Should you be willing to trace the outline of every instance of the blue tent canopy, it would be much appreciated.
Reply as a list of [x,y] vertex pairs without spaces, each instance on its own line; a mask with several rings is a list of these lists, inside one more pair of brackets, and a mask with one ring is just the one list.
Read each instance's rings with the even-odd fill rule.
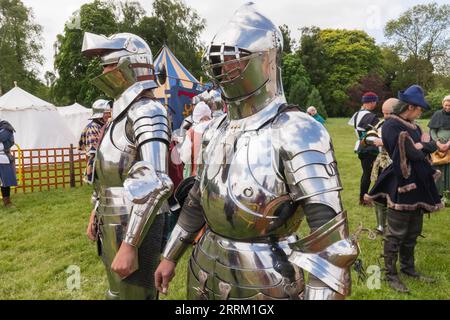
[[156,58],[154,62],[155,67],[157,70],[163,68],[165,69],[167,78],[165,84],[155,90],[156,97],[164,104],[168,107],[168,111],[172,119],[173,129],[178,129],[182,123],[183,119],[191,114],[193,108],[192,103],[192,98],[202,92],[206,89],[181,63],[167,46],[163,46]]

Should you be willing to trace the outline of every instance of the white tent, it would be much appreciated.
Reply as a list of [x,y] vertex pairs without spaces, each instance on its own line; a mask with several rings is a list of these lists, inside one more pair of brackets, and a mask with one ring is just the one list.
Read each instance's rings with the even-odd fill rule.
[[15,136],[15,142],[23,149],[32,149],[49,148],[68,147],[72,144],[77,145],[78,141],[58,112],[55,106],[43,100],[38,98],[18,87],[15,87],[0,97],[0,119],[10,122],[16,131]]
[[75,137],[80,137],[82,131],[90,121],[89,119],[92,115],[92,109],[88,109],[77,103],[74,103],[73,105],[62,107],[57,107],[57,110],[63,118]]

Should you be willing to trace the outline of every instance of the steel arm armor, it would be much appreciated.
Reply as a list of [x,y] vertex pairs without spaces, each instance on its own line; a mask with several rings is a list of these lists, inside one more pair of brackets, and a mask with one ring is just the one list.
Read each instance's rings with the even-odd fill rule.
[[171,234],[171,236],[163,252],[163,257],[176,263],[177,263],[187,249],[192,243],[199,231],[205,223],[204,212],[201,203],[201,196],[199,186],[199,181],[196,181],[189,193],[185,201],[179,218],[177,224]]
[[124,183],[126,195],[133,205],[126,234],[124,241],[129,244],[135,246],[139,246],[164,201],[169,197],[173,189],[173,184],[168,175],[168,147],[170,140],[170,134],[169,123],[166,110],[160,103],[150,99],[144,98],[133,104],[128,114],[127,133],[134,143],[139,153],[140,159],[130,170],[127,178]]
[[[322,125],[305,117],[302,112],[286,112],[280,116],[274,124],[276,128],[283,129],[275,131],[280,135],[280,141],[290,141],[290,143],[280,144],[279,148],[282,171],[289,187],[290,196],[293,200],[301,202],[307,212],[309,207],[317,211],[313,215],[318,215],[332,208],[331,214],[323,214],[326,218],[317,225],[310,225],[313,232],[308,236],[290,245],[293,250],[288,260],[307,271],[339,294],[344,296],[349,295],[351,290],[350,267],[355,260],[359,253],[358,244],[349,238],[348,225],[346,212],[342,212],[342,203],[338,192],[342,189],[330,136]],[[306,293],[305,298],[334,297],[326,287],[311,287]],[[306,212],[306,216],[311,216],[311,213]],[[288,139],[286,133],[293,138]]]

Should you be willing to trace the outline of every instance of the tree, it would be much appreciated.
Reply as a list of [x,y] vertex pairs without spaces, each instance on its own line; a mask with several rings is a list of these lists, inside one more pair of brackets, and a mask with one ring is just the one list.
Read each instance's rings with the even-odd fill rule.
[[319,92],[313,85],[312,88],[307,98],[306,107],[313,106],[315,107],[317,111],[322,117],[327,118],[328,116],[326,109]]
[[288,54],[292,53],[295,42],[292,38],[291,36],[291,32],[289,28],[286,24],[282,24],[284,25],[279,26],[279,28],[282,34],[283,38],[283,52],[287,54]]
[[410,59],[417,62],[424,60],[433,64],[433,65],[445,68],[449,67],[439,65],[448,58],[450,45],[450,5],[447,4],[439,6],[435,3],[430,4],[417,5],[403,13],[398,19],[389,21],[385,27],[385,36],[391,41],[392,45],[404,59]]
[[394,50],[389,47],[385,46],[381,48],[382,58],[382,65],[384,82],[387,88],[389,88],[392,95],[396,95],[396,93],[399,89],[398,82],[398,78],[401,71],[402,60]]
[[115,6],[116,10],[116,14],[115,14],[119,21],[118,24],[118,29],[125,32],[135,33],[139,33],[139,25],[146,13],[138,1],[127,1],[125,2],[120,2]]
[[293,104],[298,105],[302,111],[306,111],[306,106],[308,99],[310,89],[309,85],[305,82],[301,80],[296,81],[298,82],[294,82],[290,89],[290,91],[288,97],[287,102]]
[[[308,75],[306,71],[298,54],[283,54],[282,65],[282,73],[283,87],[285,94],[285,96],[289,99],[292,88],[296,85],[297,87],[296,92],[300,87],[308,89],[310,85],[310,80]],[[306,103],[305,98],[301,102],[301,106]],[[294,96],[299,97],[299,93],[297,92]],[[295,102],[300,104],[300,101]],[[293,103],[294,101],[288,101]]]
[[300,40],[300,46],[298,53],[302,60],[303,65],[309,76],[313,85],[317,87],[321,83],[325,80],[327,76],[328,62],[325,55],[325,51],[324,44],[320,38],[320,29],[316,27],[309,28],[301,28],[302,34]]
[[201,51],[200,34],[204,30],[206,22],[196,11],[188,6],[180,0],[155,0],[153,3],[153,15],[150,19],[146,19],[141,22],[139,27],[140,35],[150,43],[158,43],[159,49],[162,44],[166,44],[180,61],[184,65],[196,76],[203,75],[200,60],[197,53]]
[[[52,89],[52,95],[57,103],[65,105],[71,104],[76,101],[85,105],[89,105],[104,94],[88,82],[102,72],[98,59],[90,60],[82,55],[81,51],[84,32],[90,32],[100,34],[109,35],[118,31],[118,27],[117,20],[114,14],[114,7],[109,3],[96,0],[94,2],[82,5],[79,11],[74,14],[70,22],[65,25],[64,30],[64,34],[57,36],[55,60],[55,68],[57,72],[57,78]],[[72,20],[79,21],[79,25],[72,23]]]
[[41,37],[42,27],[34,22],[32,9],[25,7],[21,0],[0,0],[0,95],[13,87],[15,80],[23,88],[34,93],[34,88],[40,84],[36,76],[37,70],[37,66],[42,64],[43,58],[40,53],[41,46]]
[[364,31],[354,30],[340,30],[311,28],[309,29],[304,29],[302,33],[301,46],[299,51],[304,66],[311,79],[311,84],[315,86],[319,91],[327,110],[328,116],[347,116],[351,114],[353,110],[348,104],[349,100],[348,90],[359,82],[364,77],[371,73],[378,74],[382,73],[382,57],[380,49],[375,43],[375,40],[367,35]]
[[450,91],[450,76],[443,75],[441,74],[436,74],[434,80],[435,84],[435,88],[436,87],[446,88],[449,93]]
[[432,63],[426,60],[422,59],[417,59],[412,56],[400,64],[397,76],[395,80],[393,81],[392,86],[395,92],[401,89],[404,89],[408,87],[412,84],[417,84],[422,86],[426,90],[431,90],[434,86],[434,80],[433,67]]
[[385,85],[385,81],[380,75],[372,73],[362,78],[356,85],[349,88],[348,92],[349,100],[347,104],[352,111],[356,111],[360,109],[362,103],[361,102],[362,95],[366,92],[370,91],[377,94],[381,103],[388,98],[392,96],[390,89]]

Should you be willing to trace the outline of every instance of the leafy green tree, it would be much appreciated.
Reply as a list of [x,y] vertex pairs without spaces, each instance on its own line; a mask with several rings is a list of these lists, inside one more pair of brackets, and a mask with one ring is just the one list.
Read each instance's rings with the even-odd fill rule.
[[412,84],[417,84],[422,86],[426,90],[431,90],[434,86],[434,80],[433,67],[432,63],[426,60],[422,59],[417,59],[412,56],[410,58],[400,64],[396,79],[392,82],[392,88],[397,91],[401,89],[404,89]]
[[381,47],[382,59],[382,68],[383,70],[382,75],[385,84],[387,88],[389,88],[391,95],[396,95],[396,93],[399,89],[398,82],[398,77],[400,73],[401,69],[402,61],[396,51],[389,47],[384,46]]
[[116,17],[118,17],[118,29],[125,32],[135,33],[139,33],[139,26],[146,13],[138,1],[127,1],[125,2],[118,2],[116,6]]
[[24,89],[35,93],[34,89],[38,86],[42,85],[36,77],[38,66],[42,64],[43,58],[40,53],[42,27],[34,22],[34,17],[31,9],[26,7],[20,0],[0,0],[0,95],[13,87],[15,81]]
[[295,42],[293,38],[292,40],[291,33],[291,32],[289,28],[286,24],[282,24],[284,25],[279,26],[279,28],[282,34],[283,38],[283,52],[287,54],[288,54],[292,53]]
[[327,118],[328,116],[326,109],[319,92],[313,85],[307,98],[307,101],[305,107],[313,106],[315,107],[317,111],[322,117]]
[[[284,54],[282,61],[282,75],[283,85],[285,96],[289,99],[292,88],[296,85],[297,87],[297,91],[301,87],[308,89],[310,85],[310,80],[308,75],[306,71],[298,54]],[[302,104],[306,103],[306,97],[302,100]],[[295,93],[295,96],[298,97],[298,93]],[[295,101],[288,101],[293,103]],[[302,85],[298,84],[302,82]]]
[[390,40],[393,47],[406,59],[412,57],[414,61],[419,63],[423,60],[434,64],[449,56],[450,40],[450,5],[446,4],[439,6],[435,3],[416,5],[402,14],[398,19],[389,21],[385,27],[385,36]]
[[302,63],[310,78],[312,84],[317,87],[321,83],[327,78],[328,62],[325,55],[325,51],[324,44],[320,37],[320,29],[316,27],[312,27],[308,28],[302,28],[302,34],[300,40],[300,47],[297,54],[301,57]]
[[166,44],[180,61],[184,65],[196,76],[203,75],[200,58],[199,60],[197,53],[201,51],[200,36],[205,27],[206,22],[196,11],[188,6],[182,0],[155,0],[153,3],[153,14],[151,18],[142,20],[139,27],[139,34],[150,43],[154,44],[157,43],[160,49],[162,44]]
[[450,91],[450,76],[439,74],[438,74],[434,76],[435,87],[439,87],[446,88],[449,93]]
[[310,88],[310,87],[307,83],[302,80],[298,80],[297,82],[294,82],[290,89],[290,90],[287,101],[288,103],[298,105],[302,111],[306,111],[306,106],[308,99]]
[[[55,68],[57,72],[57,78],[52,89],[52,93],[55,101],[59,104],[65,105],[70,104],[76,101],[84,105],[88,106],[98,98],[105,95],[89,83],[91,79],[101,74],[102,70],[98,60],[90,60],[82,55],[81,51],[84,32],[89,32],[107,35],[117,32],[118,26],[116,18],[114,14],[114,7],[109,3],[96,0],[94,2],[82,5],[79,11],[75,13],[71,20],[65,25],[63,34],[57,36],[55,60]],[[75,21],[79,21],[79,25],[76,25]]]
[[382,73],[382,57],[380,49],[375,43],[375,40],[369,36],[364,31],[354,30],[340,30],[311,28],[303,30],[300,51],[301,58],[307,72],[311,78],[311,84],[315,86],[319,91],[326,107],[329,116],[348,116],[354,111],[348,104],[349,100],[348,91],[351,87],[357,84],[362,78],[371,73]]

